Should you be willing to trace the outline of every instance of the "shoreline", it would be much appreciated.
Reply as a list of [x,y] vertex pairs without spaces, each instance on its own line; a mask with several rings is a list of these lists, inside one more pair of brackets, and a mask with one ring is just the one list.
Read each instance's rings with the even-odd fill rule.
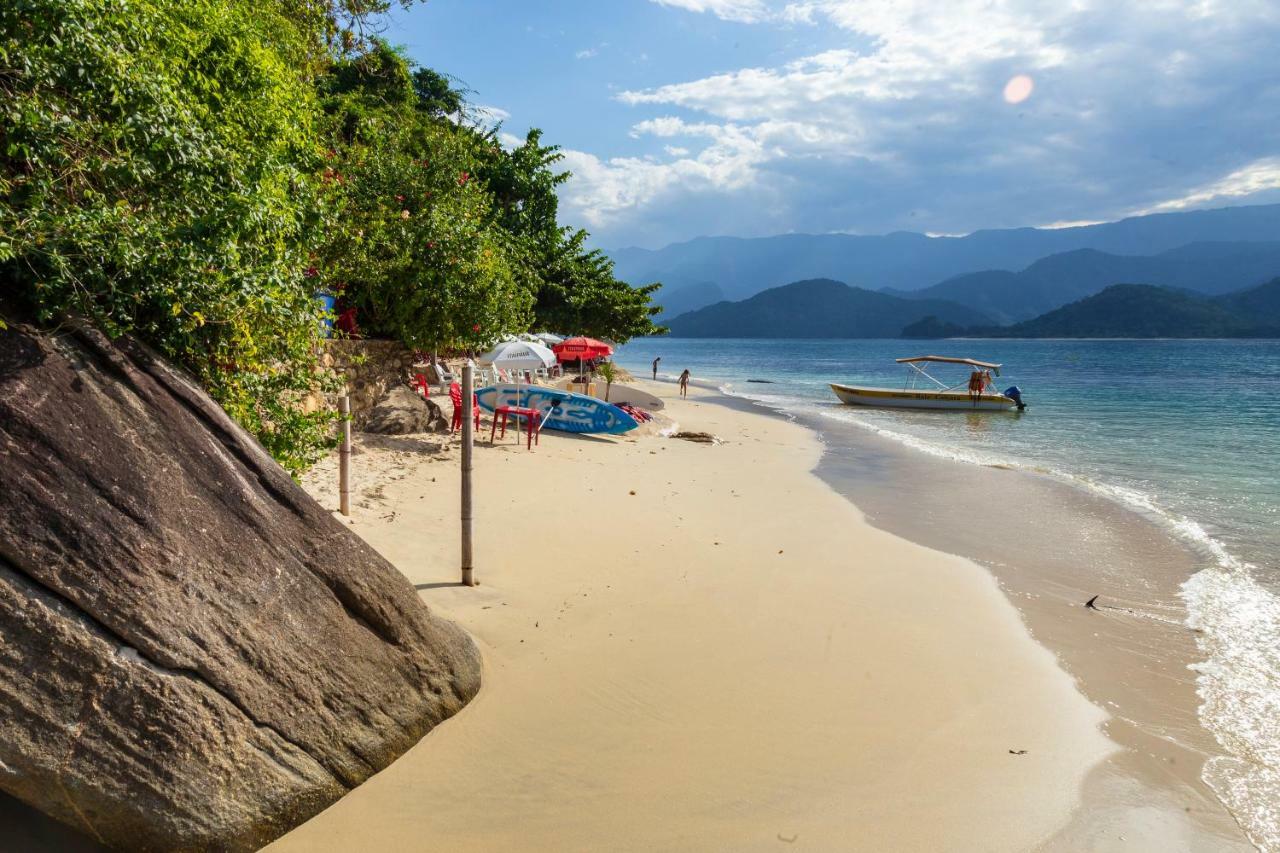
[[[1115,748],[1098,730],[1106,715],[1083,697],[1052,655],[1033,638],[990,574],[976,563],[914,544],[870,526],[854,505],[813,474],[824,449],[813,430],[761,412],[735,412],[696,387],[689,402],[672,401],[667,413],[684,428],[714,432],[725,444],[697,445],[648,434],[616,440],[544,434],[540,450],[477,447],[479,588],[456,587],[456,463],[446,442],[433,436],[381,440],[356,457],[356,472],[382,465],[381,482],[363,482],[352,526],[419,585],[424,602],[471,632],[484,652],[487,679],[478,700],[378,776],[272,846],[272,850],[344,848],[356,842],[400,849],[503,849],[701,849],[712,843],[739,849],[775,848],[793,838],[811,850],[858,843],[884,849],[1028,849],[1043,844],[1070,822],[1085,779]],[[531,489],[552,496],[559,511],[530,509],[521,498]],[[322,465],[311,486],[321,500],[332,506]]]
[[[765,413],[801,424],[822,436],[827,449],[813,472],[863,511],[873,526],[914,542],[971,560],[992,575],[1037,642],[1049,650],[1088,699],[1109,713],[1102,730],[1121,748],[1090,771],[1072,822],[1041,848],[1048,850],[1138,850],[1154,845],[1179,849],[1254,850],[1241,825],[1202,776],[1207,761],[1227,755],[1200,718],[1195,665],[1202,661],[1182,596],[1184,583],[1203,568],[1205,555],[1132,506],[1044,472],[944,458],[854,426],[843,432],[830,420],[717,388],[722,405]],[[989,505],[1006,529],[1032,533],[1024,545],[973,534],[952,504]],[[1010,519],[1019,504],[1057,507],[1050,533],[1027,530],[1035,519]],[[1133,582],[1124,568],[1139,563],[1165,566],[1159,583]],[[1091,561],[1114,560],[1119,554],[1129,562],[1108,567],[1105,586],[1098,576],[1077,575],[1076,568]],[[1081,604],[1095,593],[1103,593],[1101,613],[1091,614]],[[1098,823],[1121,831],[1108,840],[1098,829]],[[841,464],[846,452],[859,458],[854,465]],[[1074,532],[1085,531],[1083,543]]]

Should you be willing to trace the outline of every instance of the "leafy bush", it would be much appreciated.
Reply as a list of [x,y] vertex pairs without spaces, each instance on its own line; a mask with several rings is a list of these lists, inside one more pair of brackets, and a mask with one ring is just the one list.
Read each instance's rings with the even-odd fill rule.
[[326,415],[301,413],[296,401],[315,384],[312,353],[319,311],[303,273],[308,232],[318,224],[309,178],[319,155],[307,74],[319,61],[315,38],[273,4],[235,0],[11,0],[0,10],[0,281],[39,322],[51,323],[67,313],[85,314],[111,335],[132,332],[196,374],[218,401],[292,471],[305,466],[324,446]]
[[509,151],[498,144],[497,129],[470,126],[465,100],[443,74],[416,68],[384,42],[363,37],[365,17],[388,9],[393,0],[8,0],[0,8],[0,295],[44,325],[78,313],[112,335],[132,333],[187,369],[293,473],[302,470],[329,446],[333,413],[304,409],[307,394],[337,382],[315,359],[321,312],[313,291],[327,286],[358,311],[362,327],[418,347],[479,347],[506,333],[541,326],[618,340],[655,331],[650,296],[658,285],[635,289],[615,278],[608,258],[583,246],[587,235],[557,222],[558,149],[542,145],[537,130]]

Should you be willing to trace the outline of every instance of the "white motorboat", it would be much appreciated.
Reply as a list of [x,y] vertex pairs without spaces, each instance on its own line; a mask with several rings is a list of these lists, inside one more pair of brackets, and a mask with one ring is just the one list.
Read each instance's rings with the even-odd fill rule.
[[[897,363],[906,365],[909,369],[908,380],[903,389],[891,389],[830,383],[830,387],[844,404],[876,407],[968,411],[1006,411],[1026,408],[1017,385],[999,393],[992,383],[992,375],[999,376],[1001,365],[965,358],[927,355],[896,359]],[[973,369],[966,380],[950,386],[931,374],[928,367],[937,363],[967,365]],[[921,387],[926,379],[930,384]]]

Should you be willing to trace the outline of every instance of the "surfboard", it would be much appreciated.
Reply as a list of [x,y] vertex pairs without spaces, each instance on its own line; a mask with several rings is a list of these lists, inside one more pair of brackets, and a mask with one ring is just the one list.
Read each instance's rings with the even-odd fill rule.
[[592,433],[621,434],[637,427],[637,421],[619,408],[596,398],[546,387],[502,383],[477,390],[476,399],[480,406],[491,413],[499,405],[523,406],[545,413],[544,428],[576,433]]
[[[609,402],[613,404],[626,403],[650,411],[661,411],[665,406],[664,401],[655,395],[629,385],[615,383],[609,390]],[[593,385],[598,399],[603,399],[606,389],[606,383],[598,379]],[[569,390],[570,386],[568,379],[556,383],[556,387]]]
[[[659,411],[663,409],[665,404],[661,399],[654,395],[634,387],[615,383],[608,391],[610,404],[625,403],[650,411]],[[603,383],[597,383],[596,391],[602,396],[605,392],[605,387]]]

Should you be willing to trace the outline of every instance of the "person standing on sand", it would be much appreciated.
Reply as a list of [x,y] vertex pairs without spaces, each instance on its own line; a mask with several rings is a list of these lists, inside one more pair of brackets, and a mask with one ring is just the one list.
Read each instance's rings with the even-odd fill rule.
[[656,357],[652,363],[652,370],[653,378],[656,382],[659,362],[661,361],[661,357]]
[[690,371],[686,369],[679,375],[679,387],[680,395],[687,397],[688,384],[691,377]]

